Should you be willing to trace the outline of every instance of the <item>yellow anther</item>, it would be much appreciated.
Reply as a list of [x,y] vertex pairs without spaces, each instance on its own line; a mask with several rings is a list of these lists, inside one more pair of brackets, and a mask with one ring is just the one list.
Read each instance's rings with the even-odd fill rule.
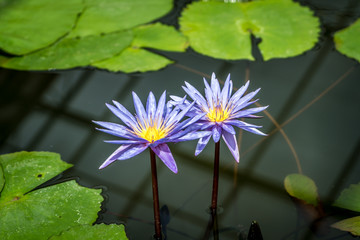
[[225,108],[224,110],[221,106],[217,106],[211,109],[210,109],[206,116],[207,116],[208,119],[213,122],[221,122],[227,119],[229,119],[228,118],[230,114]]

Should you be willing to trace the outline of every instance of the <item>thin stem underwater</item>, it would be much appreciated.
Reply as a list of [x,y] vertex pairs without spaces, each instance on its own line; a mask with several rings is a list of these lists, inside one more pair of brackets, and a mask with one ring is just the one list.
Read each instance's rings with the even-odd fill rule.
[[213,181],[212,198],[211,205],[210,209],[212,213],[216,213],[217,207],[218,188],[219,176],[219,164],[220,146],[220,141],[218,141],[215,145],[214,164]]
[[162,240],[161,227],[160,216],[159,203],[158,184],[157,177],[156,160],[156,156],[154,152],[149,147],[150,153],[151,166],[152,176],[152,182],[153,200],[154,216],[155,232],[154,239],[158,240]]

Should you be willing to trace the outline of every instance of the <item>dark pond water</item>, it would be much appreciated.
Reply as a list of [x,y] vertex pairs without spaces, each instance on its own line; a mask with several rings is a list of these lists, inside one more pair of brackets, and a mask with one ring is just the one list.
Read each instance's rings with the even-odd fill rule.
[[[223,81],[230,72],[235,87],[240,87],[248,77],[251,82],[249,90],[262,89],[258,95],[261,104],[270,106],[267,111],[279,123],[296,151],[295,155],[280,131],[274,131],[274,123],[263,113],[264,118],[248,122],[264,126],[263,131],[272,134],[265,138],[245,132],[241,136],[241,160],[237,165],[224,143],[221,147],[219,203],[221,207],[218,217],[219,239],[238,239],[247,234],[251,222],[255,220],[259,223],[265,240],[291,239],[354,239],[349,234],[331,229],[322,235],[315,234],[308,229],[309,223],[301,217],[294,204],[284,190],[283,181],[286,175],[298,172],[296,157],[300,160],[302,172],[316,182],[320,197],[329,213],[333,213],[330,205],[343,189],[360,181],[360,127],[359,123],[360,115],[360,69],[359,64],[335,51],[331,36],[332,32],[345,26],[360,13],[359,5],[353,1],[342,1],[336,5],[325,1],[312,1],[311,5],[324,22],[322,39],[315,49],[297,57],[264,62],[260,59],[254,62],[242,61],[224,61],[212,59],[192,52],[178,54],[161,52],[177,62],[161,71],[142,74],[112,73],[90,69],[76,69],[68,71],[34,72],[22,72],[0,69],[1,127],[0,153],[7,153],[24,150],[35,151],[50,151],[60,153],[63,160],[75,164],[73,168],[64,173],[64,178],[77,177],[80,184],[90,187],[103,186],[107,197],[104,210],[98,222],[113,223],[125,223],[128,237],[132,239],[150,239],[154,231],[149,152],[145,152],[129,160],[117,162],[102,170],[97,169],[117,146],[102,142],[111,137],[96,131],[92,120],[119,122],[104,105],[115,99],[134,112],[131,91],[135,91],[144,103],[150,90],[158,98],[165,89],[169,95],[185,95],[181,87],[186,80],[199,89],[203,89],[202,77],[208,78],[213,71]],[[209,144],[201,155],[194,157],[196,141],[170,145],[180,172],[175,175],[158,160],[158,175],[160,199],[160,206],[166,206],[169,211],[169,222],[166,228],[168,239],[204,239],[210,215],[206,209],[210,206],[214,144]],[[350,215],[340,212],[326,218],[325,225]]]

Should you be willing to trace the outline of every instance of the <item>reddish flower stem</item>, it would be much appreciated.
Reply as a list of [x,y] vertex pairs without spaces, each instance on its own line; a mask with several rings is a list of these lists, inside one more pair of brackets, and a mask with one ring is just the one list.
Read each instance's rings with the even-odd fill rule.
[[219,164],[220,146],[220,141],[218,141],[215,145],[214,164],[213,180],[212,199],[210,210],[213,212],[211,213],[216,213],[217,207],[218,186],[219,178]]
[[163,239],[162,238],[161,229],[160,216],[159,203],[158,184],[157,177],[156,160],[156,156],[154,152],[149,148],[150,152],[151,165],[152,177],[152,182],[153,200],[154,216],[155,232],[154,239],[159,240]]

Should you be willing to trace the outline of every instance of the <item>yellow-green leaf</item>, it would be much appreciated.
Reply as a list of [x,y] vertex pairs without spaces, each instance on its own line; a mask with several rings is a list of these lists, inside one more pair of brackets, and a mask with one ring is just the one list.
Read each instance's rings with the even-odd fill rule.
[[331,225],[333,227],[340,230],[349,232],[354,235],[356,236],[360,236],[360,216],[356,216],[358,217],[354,217],[343,220],[335,223]]
[[301,174],[291,174],[286,176],[284,183],[285,188],[289,195],[296,198],[304,201],[309,204],[313,204],[311,205],[317,206],[318,202],[318,197],[317,188],[313,180],[306,176]]
[[333,205],[339,207],[354,211],[360,212],[360,183],[356,184],[352,184],[349,188],[343,190],[340,195],[338,199],[335,201]]
[[0,6],[0,48],[9,53],[17,55],[27,54],[28,53],[48,46],[70,31],[74,27],[77,16],[82,10],[83,6],[81,0],[63,0],[59,1],[39,0],[4,0]]
[[337,50],[348,57],[353,58],[360,62],[360,46],[359,42],[360,36],[360,19],[358,19],[358,20],[348,27],[339,31],[334,35],[334,39],[335,45]]

